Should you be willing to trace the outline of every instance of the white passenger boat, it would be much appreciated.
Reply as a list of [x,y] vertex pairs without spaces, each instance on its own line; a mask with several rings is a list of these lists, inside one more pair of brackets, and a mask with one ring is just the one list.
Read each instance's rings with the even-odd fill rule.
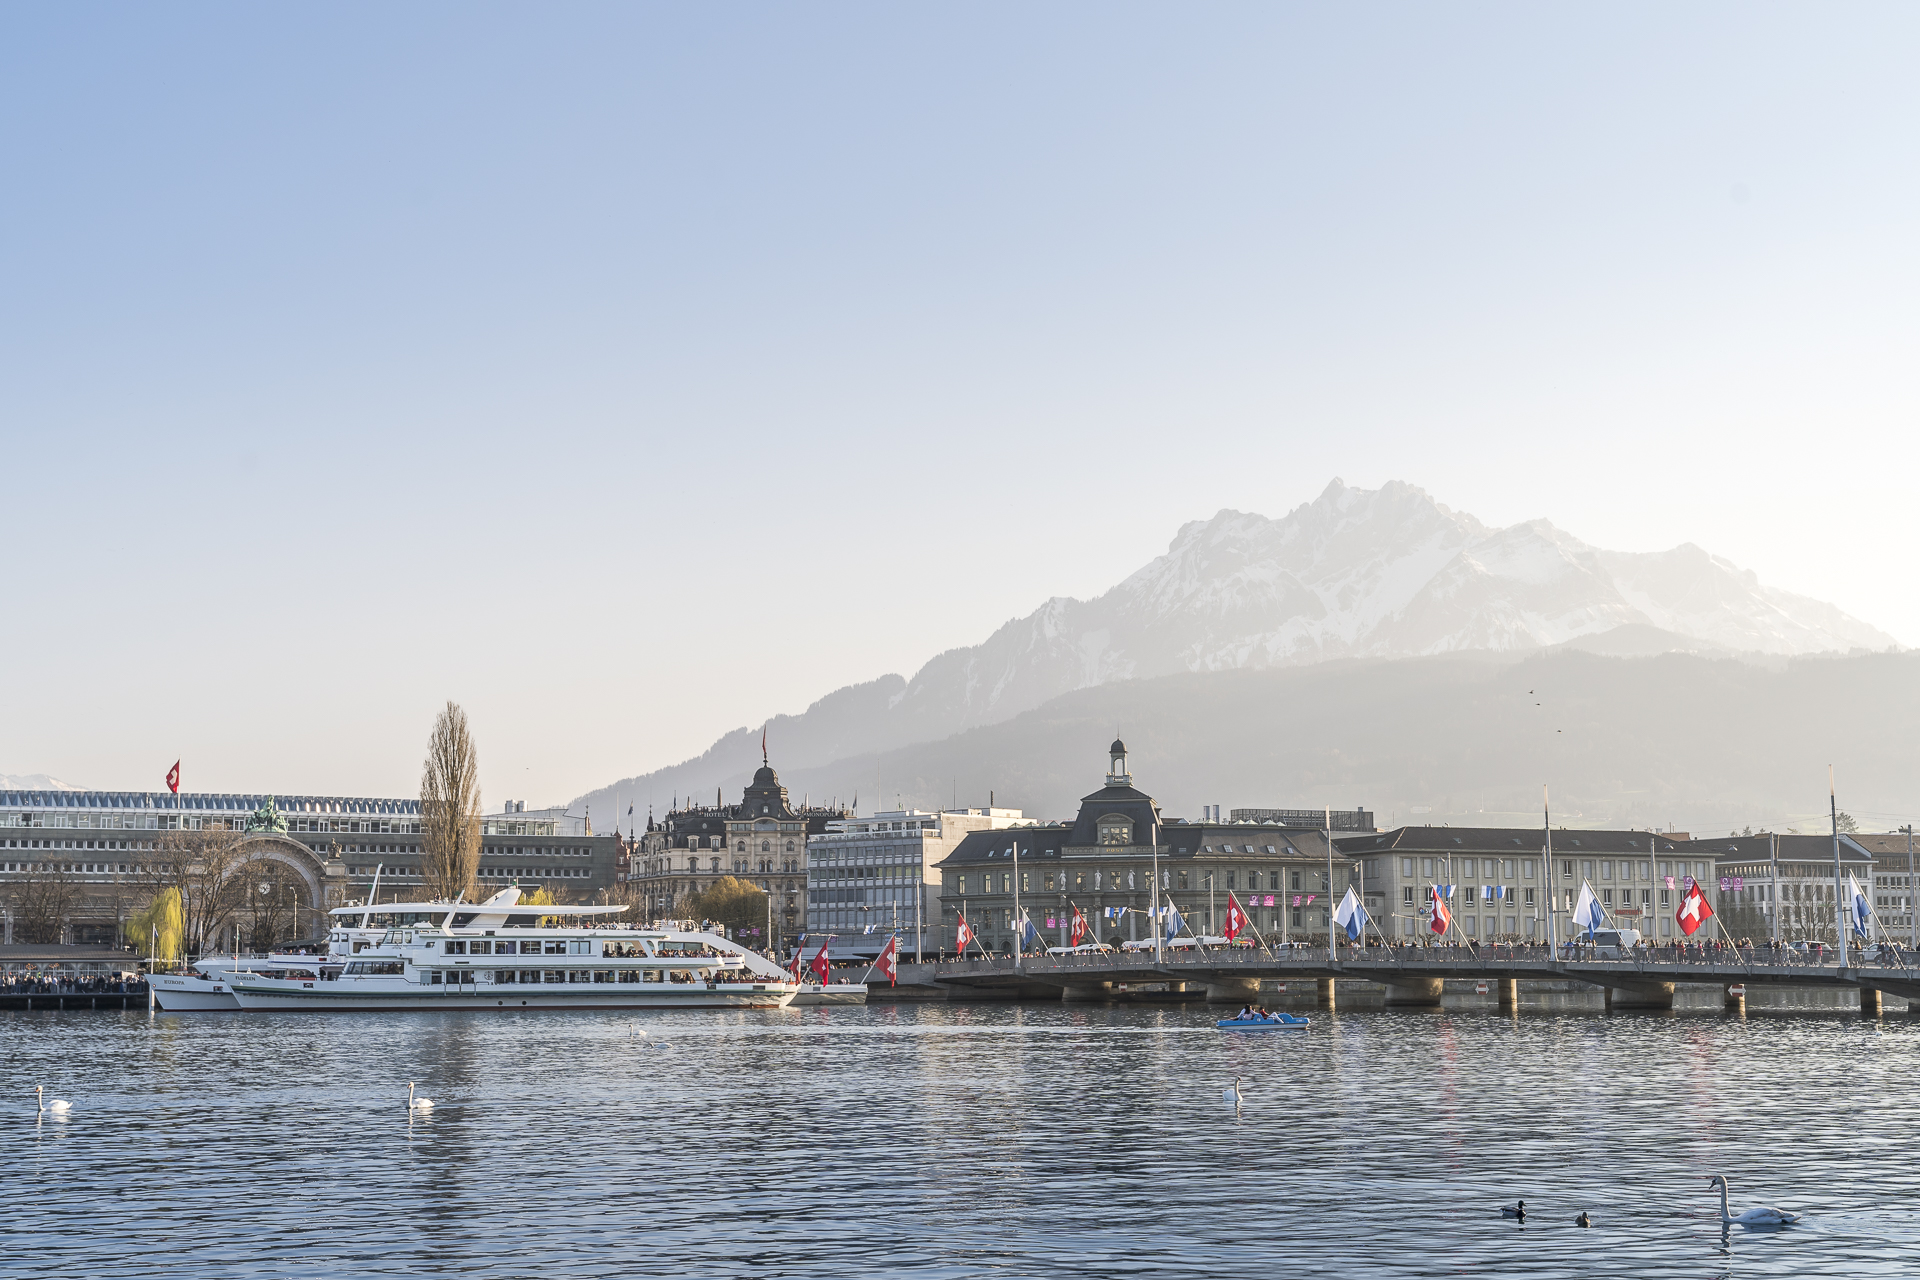
[[869,989],[865,983],[835,983],[823,984],[802,982],[792,1003],[796,1006],[842,1005],[865,1005],[868,999]]
[[715,934],[589,925],[586,920],[625,911],[625,906],[521,906],[517,886],[479,903],[394,903],[336,908],[331,914],[343,924],[330,935],[330,952],[310,978],[234,971],[226,984],[242,1010],[306,1010],[327,1011],[564,1008],[781,1008],[791,1003],[799,988],[779,965]]
[[149,974],[148,981],[155,1006],[165,1012],[239,1011],[240,1005],[231,990],[231,978],[238,972],[284,978],[317,979],[331,957],[288,953],[256,957],[226,956],[203,957],[187,969],[178,972]]

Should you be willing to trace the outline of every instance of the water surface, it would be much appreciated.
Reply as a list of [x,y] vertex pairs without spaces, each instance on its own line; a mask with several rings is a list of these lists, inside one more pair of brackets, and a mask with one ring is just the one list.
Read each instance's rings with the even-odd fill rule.
[[[883,1006],[769,1012],[624,1014],[161,1015],[78,1012],[0,1015],[0,1160],[7,1188],[0,1275],[72,1277],[1145,1276],[1910,1276],[1920,1272],[1920,1188],[1911,1087],[1920,1037],[1905,1018],[1619,1014],[1610,1016],[1374,1011],[1316,1015],[1308,1033],[1221,1034],[1205,1010],[1027,1005]],[[1723,1231],[1704,1181],[1714,1171],[1732,1179],[1734,1209],[1772,1203],[1804,1214],[1804,1224],[1778,1232]],[[67,1119],[35,1118],[31,1085],[74,1102]],[[427,1118],[408,1118],[407,1081],[438,1103]],[[1220,1095],[1236,1073],[1250,1077],[1239,1112]],[[1496,1216],[1517,1195],[1532,1211],[1524,1227]]]

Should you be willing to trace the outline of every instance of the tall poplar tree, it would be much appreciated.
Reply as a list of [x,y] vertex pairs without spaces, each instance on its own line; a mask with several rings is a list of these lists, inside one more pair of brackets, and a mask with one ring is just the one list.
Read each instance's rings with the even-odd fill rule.
[[464,710],[450,700],[435,721],[423,770],[420,795],[421,825],[421,872],[429,899],[449,900],[463,894],[472,900],[481,846],[481,800],[477,776],[477,755]]

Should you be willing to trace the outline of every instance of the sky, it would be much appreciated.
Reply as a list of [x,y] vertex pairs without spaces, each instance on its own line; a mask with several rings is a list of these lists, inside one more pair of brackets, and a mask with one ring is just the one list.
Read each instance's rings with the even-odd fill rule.
[[1691,542],[1920,644],[1913,566],[1920,274],[1920,9],[1889,5],[528,5],[8,6],[0,18],[0,452],[6,471],[0,768],[104,788],[154,788],[177,757],[189,790],[414,795],[433,714],[452,699],[473,717],[486,800],[547,804],[699,752],[721,733],[982,637],[1053,595],[1095,596],[1162,551],[1181,524],[1228,507],[1279,516],[1327,486],[1406,480],[1496,526],[1540,516],[1599,547],[1649,551]]

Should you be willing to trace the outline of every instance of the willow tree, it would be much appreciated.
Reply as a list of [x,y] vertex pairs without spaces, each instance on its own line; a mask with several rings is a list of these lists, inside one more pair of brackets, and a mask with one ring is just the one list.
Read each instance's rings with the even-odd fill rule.
[[464,710],[450,700],[435,721],[423,770],[420,797],[421,829],[421,872],[429,898],[445,900],[474,893],[481,843],[481,801],[477,775],[477,755]]

